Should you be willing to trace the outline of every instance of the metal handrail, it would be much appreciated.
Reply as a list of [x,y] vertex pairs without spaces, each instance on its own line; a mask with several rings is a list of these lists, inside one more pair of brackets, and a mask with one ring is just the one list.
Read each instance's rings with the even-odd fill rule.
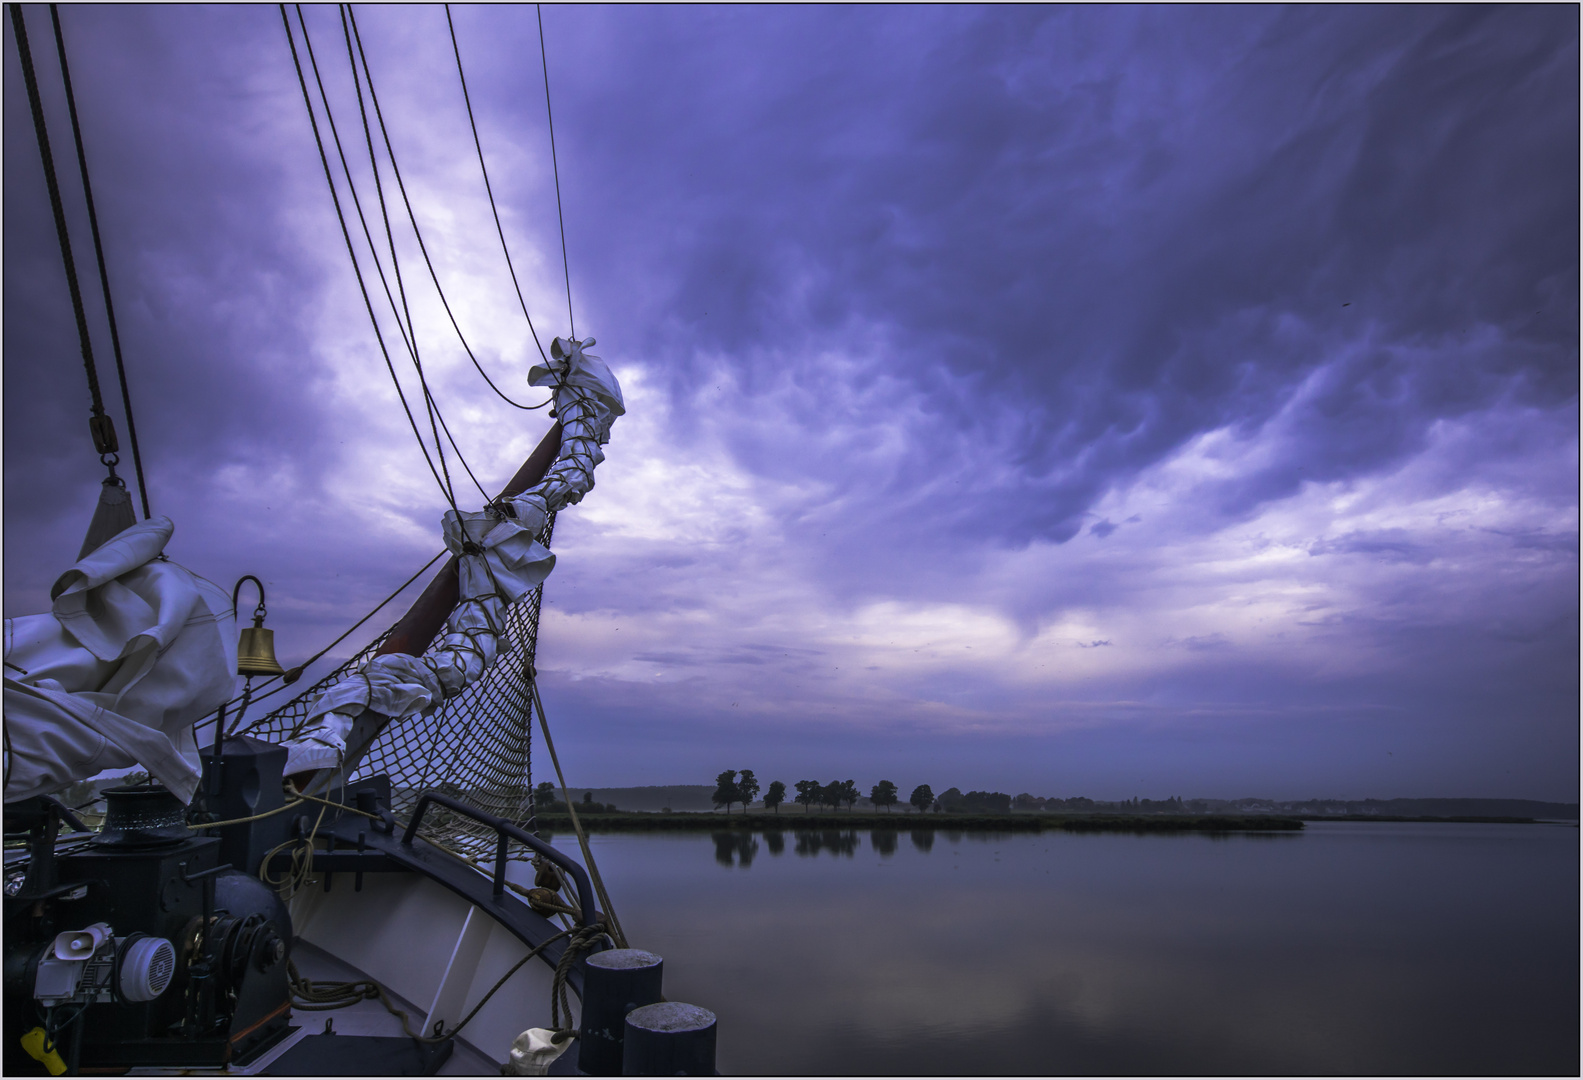
[[493,881],[493,895],[499,899],[505,892],[505,872],[508,850],[508,840],[515,839],[570,873],[575,885],[580,909],[578,925],[585,927],[595,925],[596,915],[591,883],[586,870],[567,855],[511,822],[488,813],[463,801],[433,790],[426,790],[420,794],[400,842],[410,847],[430,803],[436,803],[495,830],[497,845]]

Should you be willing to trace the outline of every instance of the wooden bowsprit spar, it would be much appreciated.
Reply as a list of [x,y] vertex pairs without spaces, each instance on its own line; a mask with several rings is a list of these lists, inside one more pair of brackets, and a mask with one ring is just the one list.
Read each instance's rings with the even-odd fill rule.
[[[403,654],[420,657],[434,641],[459,601],[458,558],[453,554],[389,633],[376,655]],[[554,463],[560,452],[562,429],[558,421],[551,428],[497,497],[505,499],[522,493],[540,482]],[[373,740],[393,718],[366,709],[354,720],[347,737],[343,770],[351,770]],[[288,776],[298,791],[307,792],[314,786],[328,783],[335,772],[319,769]]]

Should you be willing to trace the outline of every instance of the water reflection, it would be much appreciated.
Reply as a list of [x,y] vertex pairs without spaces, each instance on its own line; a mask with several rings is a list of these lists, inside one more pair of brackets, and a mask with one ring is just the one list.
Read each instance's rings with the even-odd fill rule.
[[794,850],[797,855],[812,857],[825,850],[834,855],[852,857],[861,843],[856,829],[824,829],[819,831],[809,830],[802,830],[797,833]]
[[[873,850],[882,858],[894,857],[899,848],[901,829],[887,827],[792,829],[770,827],[761,833],[745,829],[724,829],[710,832],[715,860],[722,867],[750,869],[763,844],[773,858],[786,854],[788,831],[792,833],[794,854],[806,858],[824,853],[852,858],[863,845],[862,834],[867,833]],[[997,831],[969,831],[928,827],[912,827],[907,830],[912,848],[920,854],[929,854],[933,849],[937,833],[943,836],[954,855],[959,855],[964,840],[982,845],[1009,840],[1022,834]],[[1218,844],[1234,841],[1295,842],[1303,835],[1298,832],[1254,832],[1231,832],[1136,834],[1117,833],[1113,835],[1147,835],[1168,841],[1186,842],[1189,837]]]
[[[720,1016],[719,1065],[723,1072],[878,1074],[1577,1074],[1577,833],[1534,826],[1320,824],[1296,834],[1089,834],[944,831],[909,822],[899,829],[817,828],[593,837],[601,868],[634,942],[667,958],[666,996],[706,1005]],[[722,869],[699,879],[711,859]]]
[[[738,832],[718,831],[711,834],[715,847],[715,859],[718,864],[727,867],[732,867],[735,861],[743,869],[749,869],[759,849],[759,841],[753,832]],[[773,843],[771,847],[772,853],[778,854],[776,847]]]
[[[787,847],[786,832],[792,832],[792,853],[805,858],[825,853],[852,858],[863,845],[862,835],[867,832],[872,849],[881,857],[890,858],[898,851],[902,829],[875,827],[870,828],[766,829],[761,834],[750,830],[717,830],[710,833],[716,861],[720,866],[750,868],[762,844],[772,857],[783,856]],[[938,830],[953,848],[960,846],[965,840],[985,844],[1014,835],[1000,832],[966,832],[955,829]],[[912,849],[927,855],[934,847],[937,829],[925,827],[914,827],[907,830]],[[1258,839],[1289,838],[1297,834],[1255,834],[1247,836]],[[1222,841],[1239,834],[1207,834],[1211,840]]]

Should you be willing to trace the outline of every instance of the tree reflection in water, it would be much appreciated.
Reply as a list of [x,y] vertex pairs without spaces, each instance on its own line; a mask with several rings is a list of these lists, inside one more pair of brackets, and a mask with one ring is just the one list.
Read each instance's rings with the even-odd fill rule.
[[799,831],[796,837],[794,852],[800,856],[813,856],[827,849],[832,855],[854,856],[860,842],[857,830],[853,829],[842,830],[827,829],[816,832],[812,830]]
[[[759,849],[759,841],[752,832],[734,832],[718,831],[711,834],[715,847],[715,859],[718,864],[730,868],[734,863],[744,869],[749,868]],[[776,844],[772,841],[771,848],[772,852],[776,851]]]
[[[839,856],[854,857],[862,843],[859,829],[806,829],[794,831],[792,851],[798,856],[809,857],[825,852]],[[720,866],[749,868],[759,851],[760,841],[758,834],[747,830],[719,830],[711,833],[716,861]],[[882,857],[893,857],[898,850],[900,830],[874,828],[870,833],[870,841],[876,853]],[[768,829],[761,836],[771,856],[782,856],[786,850],[786,830]],[[909,831],[912,847],[920,853],[929,853],[934,845],[935,829],[915,828]]]
[[[667,957],[667,996],[700,1003],[719,1016],[721,1072],[778,1075],[1046,1075],[1053,1069],[1077,1075],[1214,1075],[1577,1075],[1578,834],[1551,826],[1320,822],[1294,834],[1088,834],[950,830],[914,821],[870,835],[844,817],[838,824],[749,822],[702,831],[598,836],[600,865],[635,944]],[[575,854],[576,837],[561,835],[556,845]],[[927,993],[897,995],[907,985],[928,987]]]

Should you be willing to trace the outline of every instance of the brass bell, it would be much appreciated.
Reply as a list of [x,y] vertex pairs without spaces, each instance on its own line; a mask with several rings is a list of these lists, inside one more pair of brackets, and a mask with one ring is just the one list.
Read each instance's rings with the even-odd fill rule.
[[262,675],[280,675],[285,672],[274,655],[273,631],[262,626],[263,617],[257,617],[252,627],[244,628],[241,632],[238,647],[238,673],[245,676]]
[[246,575],[238,581],[233,593],[233,612],[236,606],[242,584],[251,579],[258,588],[259,602],[253,614],[254,622],[252,627],[244,628],[241,632],[238,644],[238,674],[248,677],[259,675],[283,675],[284,670],[275,658],[273,631],[263,627],[266,612],[262,582],[252,575]]

